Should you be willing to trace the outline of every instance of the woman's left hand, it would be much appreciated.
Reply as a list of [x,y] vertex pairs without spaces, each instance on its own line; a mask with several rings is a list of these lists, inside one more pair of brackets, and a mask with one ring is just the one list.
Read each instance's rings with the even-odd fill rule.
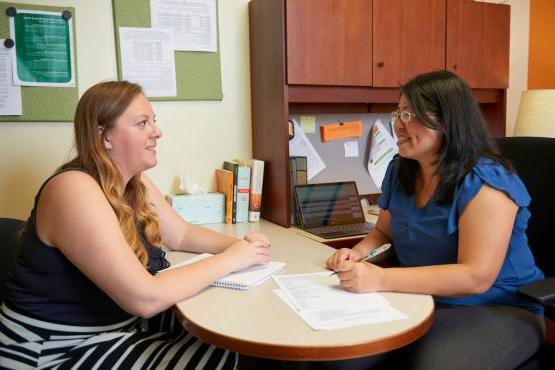
[[337,269],[341,287],[347,291],[356,292],[374,292],[382,290],[385,270],[379,266],[366,262],[357,262],[350,260],[344,260]]
[[268,247],[270,247],[270,243],[269,238],[265,235],[261,233],[255,232],[251,232],[247,234],[246,234],[243,239],[249,242],[261,242],[267,246]]

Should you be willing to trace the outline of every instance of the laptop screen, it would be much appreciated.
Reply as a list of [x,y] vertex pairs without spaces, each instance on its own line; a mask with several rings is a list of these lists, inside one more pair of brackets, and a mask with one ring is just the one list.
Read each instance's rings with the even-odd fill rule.
[[309,228],[330,225],[345,224],[365,222],[364,214],[360,202],[356,184],[353,180],[352,182],[343,182],[300,185],[295,185],[295,192],[297,205],[303,228]]

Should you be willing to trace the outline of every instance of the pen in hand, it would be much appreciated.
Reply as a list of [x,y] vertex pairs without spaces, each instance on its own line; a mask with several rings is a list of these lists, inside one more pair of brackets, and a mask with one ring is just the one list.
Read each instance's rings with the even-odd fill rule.
[[[387,243],[377,248],[370,251],[366,254],[356,260],[355,262],[361,262],[366,261],[371,258],[376,256],[386,251],[391,247],[391,243]],[[333,276],[339,273],[338,271],[335,271],[330,274],[330,276]]]

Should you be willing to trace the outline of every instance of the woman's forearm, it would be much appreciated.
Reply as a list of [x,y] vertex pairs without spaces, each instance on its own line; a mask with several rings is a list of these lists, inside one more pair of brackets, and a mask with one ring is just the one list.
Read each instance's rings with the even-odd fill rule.
[[383,279],[382,291],[391,291],[411,293],[429,294],[433,295],[454,297],[478,294],[482,293],[491,287],[493,283],[490,279],[475,272],[473,268],[464,264],[447,264],[430,266],[398,268],[388,268],[382,269]]
[[179,250],[184,251],[198,253],[208,253],[217,254],[222,252],[232,244],[238,241],[238,238],[228,235],[222,234],[206,228],[194,225],[189,225],[186,233],[180,246]]

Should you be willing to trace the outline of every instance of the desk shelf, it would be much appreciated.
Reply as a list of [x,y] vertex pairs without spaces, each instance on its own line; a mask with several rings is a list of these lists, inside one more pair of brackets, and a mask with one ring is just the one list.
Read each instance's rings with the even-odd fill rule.
[[[288,139],[288,121],[290,114],[321,113],[382,113],[391,111],[397,103],[400,95],[398,86],[415,74],[438,69],[452,70],[470,82],[492,135],[498,137],[505,135],[506,89],[508,85],[510,7],[505,5],[459,0],[422,0],[414,3],[397,0],[277,0],[252,0],[249,4],[252,128],[253,157],[266,161],[262,207],[262,217],[286,227],[290,227],[290,187]],[[349,19],[350,26],[359,25],[356,33],[345,29],[332,27],[340,19]],[[403,14],[412,14],[406,20]],[[378,60],[383,56],[391,59]]]

